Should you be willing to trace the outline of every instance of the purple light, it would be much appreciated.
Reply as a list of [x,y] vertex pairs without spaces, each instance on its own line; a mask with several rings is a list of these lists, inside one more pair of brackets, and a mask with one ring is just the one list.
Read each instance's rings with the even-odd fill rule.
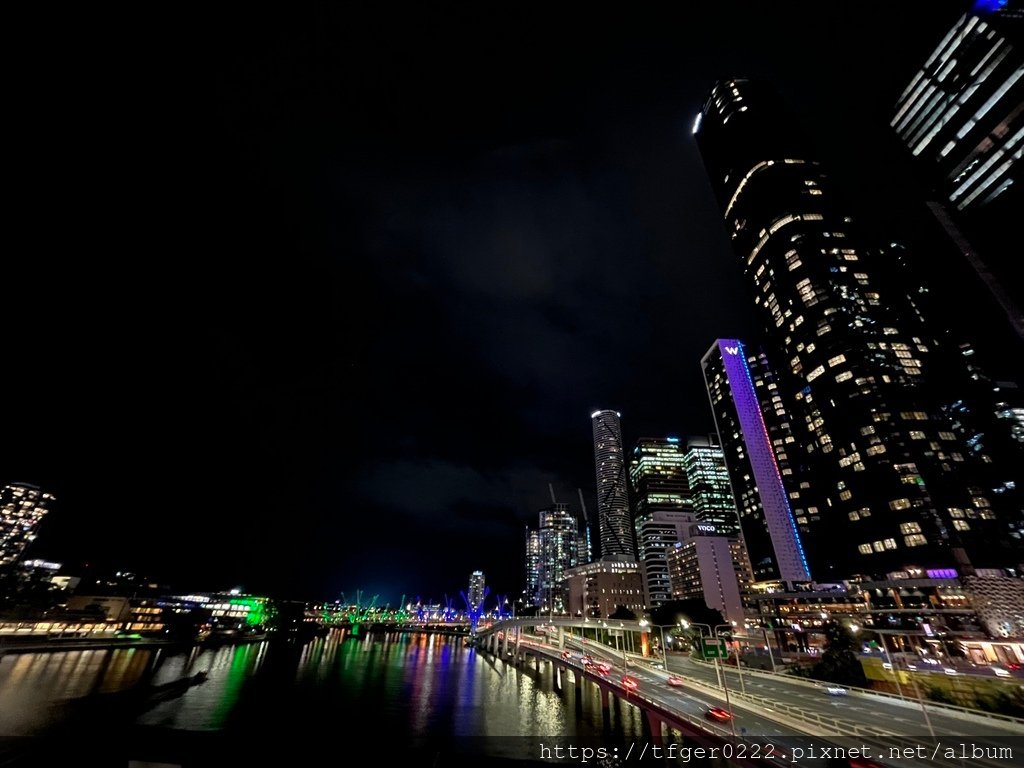
[[[788,580],[805,581],[810,579],[810,571],[795,523],[761,411],[743,346],[738,340],[720,339],[719,348],[757,485],[768,529],[782,578]],[[794,553],[798,561],[795,568],[790,568]],[[783,554],[787,555],[785,565],[781,562]]]
[[930,569],[926,570],[927,578],[938,579],[953,579],[957,578],[957,571],[953,569],[944,568],[946,569]]

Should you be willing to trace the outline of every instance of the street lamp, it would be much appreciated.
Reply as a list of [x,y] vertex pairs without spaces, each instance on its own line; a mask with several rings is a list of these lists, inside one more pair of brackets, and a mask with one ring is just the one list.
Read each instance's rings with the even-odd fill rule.
[[[777,674],[776,664],[767,632],[767,630],[763,625],[758,628],[762,631],[769,656],[773,674]],[[749,625],[745,623],[745,628],[749,628]]]
[[901,699],[905,701],[905,697],[902,690],[899,679],[898,671],[893,664],[884,636],[880,631],[860,626],[856,624],[850,624],[850,631],[855,635],[861,631],[872,632],[878,635],[881,642],[882,648],[890,670],[893,676],[896,687]]
[[621,645],[621,647],[623,658],[623,669],[625,673],[627,671],[627,667],[626,644],[622,621],[621,623],[620,621],[618,630],[612,630],[617,632],[616,637],[617,641],[617,645]]
[[[727,706],[730,716],[729,720],[734,740],[737,736],[735,726],[735,721],[732,715],[731,703],[727,683],[727,676],[723,673],[719,671],[717,652],[713,658],[717,676],[719,677],[719,685],[723,688]],[[731,625],[726,624],[716,625],[713,629],[711,625],[698,622],[690,622],[686,620],[679,622],[684,629],[688,628],[690,624],[700,627],[707,627],[709,631],[709,637],[719,638],[717,632],[719,628],[724,627],[731,628]]]
[[[890,669],[893,673],[899,695],[905,702],[905,698],[899,683],[899,678],[898,671],[893,664],[885,639],[884,634],[879,630],[859,626],[853,623],[850,628],[855,635],[860,631],[864,631],[873,632],[879,636],[885,656],[888,661]],[[925,723],[932,738],[936,738],[934,729],[932,725],[925,705],[920,693],[916,679],[913,674],[908,672],[913,686],[918,699]]]
[[641,620],[638,625],[642,628],[649,627],[654,627],[659,629],[661,637],[661,646],[664,666],[666,671],[668,671],[668,660],[666,640],[664,630],[665,627],[673,627],[678,626],[675,624],[655,625],[645,620]]
[[745,684],[742,676],[741,665],[741,658],[740,654],[739,641],[735,641],[731,630],[735,630],[737,623],[736,621],[732,621],[731,623],[729,640],[734,640],[736,644],[736,652],[737,672],[741,688],[741,692],[745,694]]

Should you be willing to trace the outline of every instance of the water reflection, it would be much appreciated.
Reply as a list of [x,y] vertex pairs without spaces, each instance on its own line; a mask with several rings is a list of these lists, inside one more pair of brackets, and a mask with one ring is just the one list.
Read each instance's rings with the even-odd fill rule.
[[207,681],[137,714],[137,724],[179,730],[271,734],[305,744],[317,734],[335,734],[355,728],[368,735],[418,739],[488,737],[610,737],[620,741],[642,737],[640,715],[631,706],[612,706],[608,720],[602,717],[600,695],[591,684],[577,689],[569,674],[557,679],[548,666],[518,668],[465,647],[461,638],[428,634],[366,634],[356,637],[337,631],[301,646],[284,641],[178,652],[121,649],[117,650],[9,655],[0,660],[0,736],[30,735],[54,723],[56,703],[94,693],[124,690],[136,685],[159,685],[204,671]]

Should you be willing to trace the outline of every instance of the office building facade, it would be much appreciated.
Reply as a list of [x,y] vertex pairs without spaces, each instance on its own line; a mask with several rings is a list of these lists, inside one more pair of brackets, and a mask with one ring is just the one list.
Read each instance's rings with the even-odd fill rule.
[[698,523],[693,526],[684,541],[678,542],[668,551],[668,558],[673,599],[702,599],[708,607],[719,610],[727,622],[742,626],[744,622],[743,598],[749,588],[753,578],[743,543],[736,536],[721,536],[710,524]]
[[734,537],[739,536],[739,524],[728,473],[722,449],[718,442],[718,436],[689,438],[684,456],[684,465],[690,490],[691,506],[698,522],[715,526],[719,535]]
[[568,504],[554,503],[540,511],[538,535],[539,553],[539,564],[537,590],[535,602],[543,611],[562,615],[567,609],[567,595],[564,577],[567,570],[580,564],[580,553],[585,550],[585,542],[580,534],[578,519],[570,510]]
[[525,604],[538,607],[542,604],[541,577],[542,550],[540,532],[527,526],[525,532],[525,585],[523,597]]
[[941,176],[945,203],[958,211],[983,206],[1010,190],[1019,180],[1017,171],[1024,141],[1024,51],[1019,43],[1024,18],[1019,8],[1014,12],[1007,4],[979,2],[959,18],[925,62],[899,98],[890,124],[913,155],[935,165]]
[[692,512],[688,479],[685,464],[685,448],[678,437],[640,438],[633,449],[629,463],[630,497],[632,502],[638,554],[647,603],[651,607],[657,607],[672,598],[668,571],[667,550],[682,538],[682,532],[697,520]]
[[584,564],[568,570],[565,575],[568,595],[568,613],[573,616],[584,616],[592,618],[608,618],[621,606],[641,617],[644,607],[644,595],[639,563],[613,559]]
[[[1000,543],[998,520],[973,467],[974,458],[954,433],[936,401],[932,373],[937,340],[877,249],[866,246],[853,221],[836,207],[828,178],[775,92],[766,84],[736,79],[715,85],[694,127],[697,142],[765,332],[769,355],[779,368],[778,395],[793,420],[794,454],[807,464],[815,482],[806,492],[808,536],[803,539],[816,580],[828,581],[856,574],[884,573],[907,566],[971,568],[1018,557]],[[737,411],[756,433],[759,412],[752,384]],[[730,382],[748,377],[743,354],[722,349],[724,365],[733,367]],[[771,476],[771,450],[763,450],[761,463]]]
[[800,499],[801,489],[790,465],[788,452],[796,448],[788,418],[764,354],[751,354],[738,339],[720,339],[713,344],[701,362],[712,410],[739,515],[739,519],[756,581],[808,581],[811,577],[797,522],[802,518],[805,529],[809,523],[804,507],[793,508],[791,503]]

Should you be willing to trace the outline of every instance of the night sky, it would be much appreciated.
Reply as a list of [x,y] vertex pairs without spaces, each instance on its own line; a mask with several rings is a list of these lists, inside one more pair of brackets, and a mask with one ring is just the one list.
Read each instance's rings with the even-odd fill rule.
[[716,337],[757,334],[736,259],[730,251],[690,129],[712,82],[736,74],[770,78],[803,119],[861,214],[901,228],[912,218],[898,202],[917,193],[887,128],[891,105],[963,5],[931,2],[727,4],[681,10],[553,13],[545,6],[435,5],[417,10],[242,11],[232,17],[86,19],[28,23],[24,78],[16,88],[15,203],[3,285],[5,427],[0,478],[40,484],[60,496],[31,554],[142,572],[184,588],[233,587],[313,599],[364,590],[394,601],[401,595],[456,596],[475,567],[486,571],[495,594],[520,591],[523,527],[548,500],[548,482],[566,502],[581,488],[595,511],[590,411],[618,408],[627,445],[640,436],[702,434],[713,428],[698,361]]

